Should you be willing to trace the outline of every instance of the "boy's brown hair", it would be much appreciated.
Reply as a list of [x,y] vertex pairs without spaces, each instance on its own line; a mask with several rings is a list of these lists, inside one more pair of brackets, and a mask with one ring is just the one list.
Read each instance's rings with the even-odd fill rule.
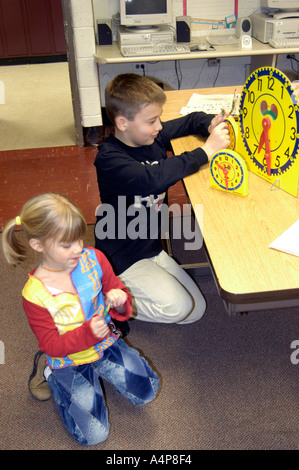
[[134,120],[136,114],[145,106],[156,103],[160,104],[163,106],[166,100],[166,96],[163,90],[158,85],[148,78],[134,73],[127,73],[116,76],[107,86],[105,92],[106,111],[111,122],[114,123],[117,116],[121,115],[125,117],[129,120]]

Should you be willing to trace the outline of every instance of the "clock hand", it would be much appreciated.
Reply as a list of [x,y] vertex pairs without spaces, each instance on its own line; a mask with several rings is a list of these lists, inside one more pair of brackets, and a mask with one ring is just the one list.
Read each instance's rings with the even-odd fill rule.
[[225,168],[221,166],[217,161],[216,164],[224,173],[225,169]]
[[228,191],[228,179],[227,175],[229,171],[227,168],[223,167],[218,163],[216,161],[217,166],[223,171],[225,179],[226,188]]
[[260,152],[264,144],[265,144],[265,156],[267,168],[267,173],[270,177],[271,173],[271,154],[269,136],[269,130],[271,126],[271,121],[269,118],[265,117],[262,122],[263,130],[260,140],[258,151],[258,153]]

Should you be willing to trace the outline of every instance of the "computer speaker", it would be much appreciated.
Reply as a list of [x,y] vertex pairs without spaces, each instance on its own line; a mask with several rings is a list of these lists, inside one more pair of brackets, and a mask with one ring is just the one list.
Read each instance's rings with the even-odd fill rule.
[[176,29],[177,43],[189,43],[191,34],[190,30],[191,26],[191,17],[189,16],[180,16],[176,17]]
[[112,45],[112,35],[111,20],[97,20],[98,38],[98,43],[100,46],[107,45]]
[[244,17],[242,18],[238,18],[236,24],[236,35],[237,37],[241,37],[243,35],[251,36],[252,34],[252,23],[250,18],[248,17]]

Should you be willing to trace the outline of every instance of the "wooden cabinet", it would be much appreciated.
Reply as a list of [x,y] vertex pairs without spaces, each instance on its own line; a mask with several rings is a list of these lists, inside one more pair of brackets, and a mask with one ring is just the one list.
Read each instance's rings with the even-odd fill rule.
[[61,0],[0,0],[0,58],[11,58],[41,56],[57,55],[66,53],[66,45],[64,31],[64,25]]

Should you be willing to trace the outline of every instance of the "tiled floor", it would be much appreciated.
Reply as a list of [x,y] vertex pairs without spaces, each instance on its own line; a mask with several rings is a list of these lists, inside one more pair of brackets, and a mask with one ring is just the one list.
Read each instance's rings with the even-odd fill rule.
[[[95,168],[93,164],[97,151],[97,147],[86,147],[69,146],[65,147],[55,147],[36,149],[0,151],[0,232],[7,220],[18,215],[23,204],[30,198],[38,194],[51,191],[64,194],[80,207],[88,224],[93,224],[95,220],[95,210],[100,201]],[[183,185],[181,181],[168,190],[168,204],[187,204],[187,199]]]
[[17,216],[22,206],[29,198],[41,193],[51,191],[63,194],[68,197],[80,207],[88,223],[95,223],[95,209],[100,202],[95,169],[93,164],[97,151],[97,147],[87,147],[67,146],[38,149],[6,151],[0,152],[0,231],[8,219]]
[[[96,146],[84,147],[75,146],[76,139],[69,141],[69,127],[74,127],[67,64],[63,63],[28,66],[14,66],[5,68],[6,75],[1,74],[6,86],[6,95],[5,108],[1,109],[5,119],[1,121],[2,139],[0,143],[0,149],[11,148],[30,147],[30,141],[36,144],[31,147],[44,147],[46,141],[57,146],[44,148],[32,148],[28,150],[0,150],[0,232],[7,220],[18,215],[24,203],[30,198],[41,193],[51,191],[66,195],[80,207],[88,224],[93,224],[95,220],[95,210],[100,201],[95,168],[93,164],[97,151]],[[183,186],[180,182],[169,190],[169,203],[186,202],[186,198]],[[105,126],[105,135],[113,131],[113,127]],[[3,142],[5,136],[8,142],[6,147]],[[24,131],[22,140],[20,133],[24,126]],[[31,123],[30,117],[38,118]],[[49,85],[53,83],[57,84],[54,88]],[[94,144],[90,137],[87,142]]]

